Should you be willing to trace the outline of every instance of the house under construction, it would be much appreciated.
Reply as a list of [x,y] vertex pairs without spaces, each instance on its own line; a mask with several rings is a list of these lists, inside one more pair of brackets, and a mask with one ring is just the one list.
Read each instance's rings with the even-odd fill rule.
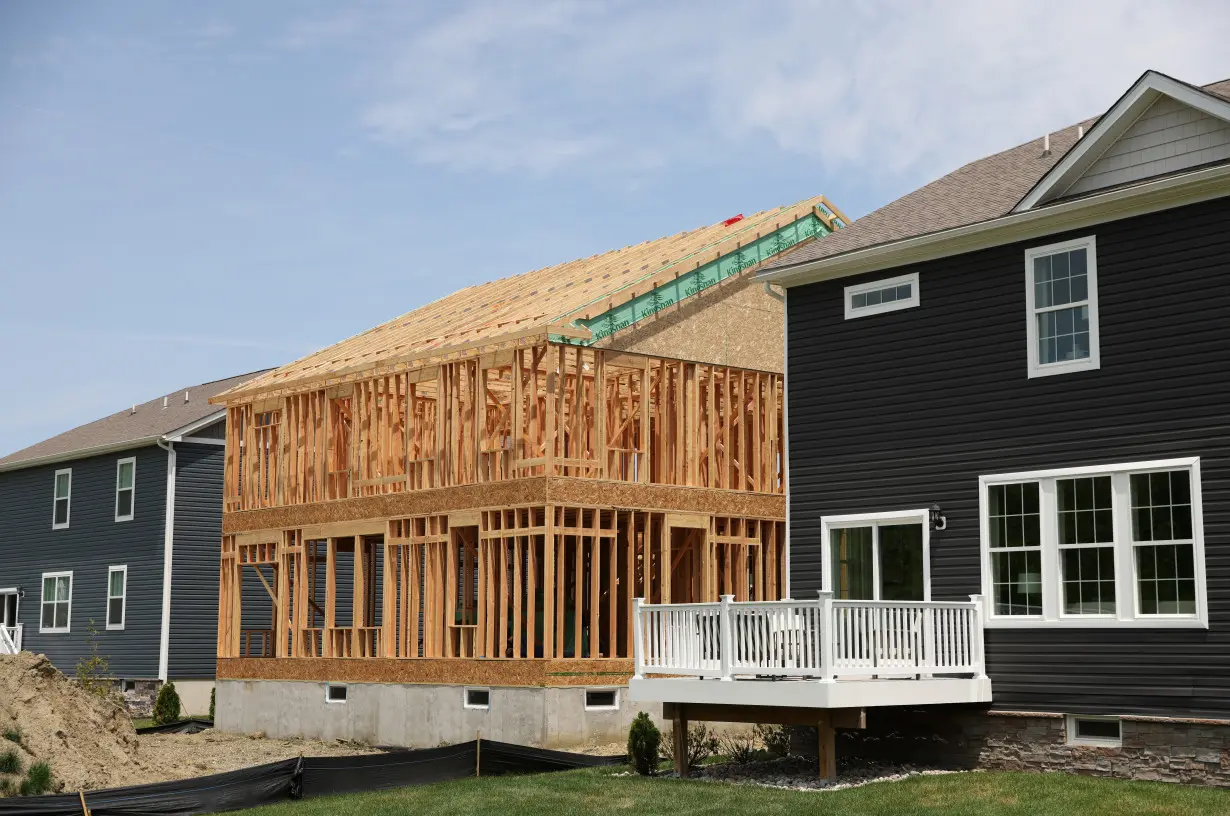
[[534,745],[621,738],[635,710],[620,692],[633,671],[633,601],[686,602],[777,599],[785,594],[783,307],[776,294],[750,279],[758,264],[845,225],[839,210],[822,197],[462,290],[215,397],[228,411],[218,637],[217,726],[225,730],[364,740],[378,744],[433,745],[484,736]]

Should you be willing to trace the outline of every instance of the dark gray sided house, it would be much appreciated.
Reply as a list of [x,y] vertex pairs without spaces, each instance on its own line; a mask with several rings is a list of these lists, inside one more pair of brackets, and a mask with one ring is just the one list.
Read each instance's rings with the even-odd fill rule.
[[[817,709],[801,721],[865,726],[839,733],[829,746],[969,766],[1042,769],[1230,785],[1230,80],[1198,88],[1151,70],[1102,115],[967,165],[770,264],[759,277],[786,290],[789,594],[798,609],[742,610],[730,603],[734,652],[720,664],[671,667],[672,677],[653,678],[647,661],[639,661],[630,696],[716,717],[715,706],[764,705]],[[765,647],[743,650],[743,619],[769,614]],[[774,673],[795,682],[762,682]]]
[[221,532],[225,412],[210,404],[208,399],[252,377],[254,373],[185,388],[81,426],[0,459],[0,528],[6,532],[0,567],[0,653],[16,648],[47,655],[62,672],[73,677],[80,659],[90,656],[92,640],[109,662],[109,674],[118,680],[133,711],[147,709],[160,683],[173,679],[188,714],[206,714],[215,674],[218,558],[216,545]]

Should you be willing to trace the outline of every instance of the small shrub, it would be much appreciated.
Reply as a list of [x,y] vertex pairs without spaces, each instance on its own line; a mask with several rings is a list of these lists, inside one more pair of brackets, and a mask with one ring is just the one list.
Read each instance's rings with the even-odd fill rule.
[[635,718],[630,728],[627,748],[629,761],[639,775],[651,775],[656,772],[661,739],[660,731],[646,712],[641,712]]
[[22,770],[20,757],[15,749],[10,749],[0,755],[0,774],[20,774]]
[[768,724],[756,724],[753,730],[755,737],[761,742],[765,749],[772,757],[779,758],[789,755],[790,751],[790,730],[784,726]]
[[0,779],[0,798],[7,797],[16,796],[18,792],[18,788],[11,779]]
[[[702,723],[697,723],[687,730],[687,767],[694,767],[699,765],[705,760],[717,753],[719,745],[717,737]],[[672,728],[661,742],[662,757],[673,764],[675,760],[674,755],[674,736]]]
[[20,785],[19,792],[21,796],[37,796],[48,792],[52,787],[52,774],[50,766],[47,762],[39,762],[31,765],[25,778]]
[[719,752],[728,758],[732,763],[743,765],[748,764],[760,758],[762,752],[759,748],[759,742],[755,735],[744,732],[725,733],[719,740]]
[[154,725],[162,725],[179,721],[181,712],[181,702],[173,681],[168,681],[162,685],[157,696],[153,713]]
[[3,736],[6,740],[16,743],[20,745],[23,739],[23,732],[19,726],[14,725],[4,731]]
[[209,709],[209,718],[212,722],[215,718],[215,710],[216,692],[216,688],[211,690],[211,693]]
[[113,689],[109,671],[109,659],[99,651],[98,632],[94,621],[91,617],[87,628],[90,651],[89,656],[80,658],[77,663],[75,669],[77,678],[82,687],[92,693],[102,697],[107,697],[112,693]]

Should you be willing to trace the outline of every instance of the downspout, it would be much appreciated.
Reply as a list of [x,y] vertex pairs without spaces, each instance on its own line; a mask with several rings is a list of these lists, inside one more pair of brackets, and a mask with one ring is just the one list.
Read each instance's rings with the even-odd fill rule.
[[784,304],[786,297],[784,291],[781,293],[777,292],[772,286],[770,281],[763,282],[763,287],[766,294]]
[[780,299],[783,304],[783,424],[782,467],[786,504],[785,545],[784,563],[785,571],[785,593],[783,597],[788,599],[792,598],[791,589],[791,497],[789,443],[790,438],[789,421],[789,390],[790,380],[788,372],[789,356],[788,343],[789,321],[788,314],[787,289],[779,295],[765,282],[765,291],[772,296]]
[[171,602],[174,529],[174,518],[176,487],[176,453],[173,442],[165,442],[165,436],[155,441],[158,446],[167,452],[166,503],[165,513],[162,611],[159,652],[158,679],[164,682],[168,679]]

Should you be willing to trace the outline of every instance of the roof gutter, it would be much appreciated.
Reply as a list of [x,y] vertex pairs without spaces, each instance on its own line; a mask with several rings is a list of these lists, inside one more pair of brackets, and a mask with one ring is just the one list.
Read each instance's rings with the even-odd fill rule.
[[1220,165],[1023,212],[1011,214],[976,223],[852,251],[838,255],[776,268],[758,274],[757,279],[790,287],[823,280],[896,267],[954,255],[1003,244],[1048,235],[1060,230],[1074,229],[1230,195],[1230,165]]

